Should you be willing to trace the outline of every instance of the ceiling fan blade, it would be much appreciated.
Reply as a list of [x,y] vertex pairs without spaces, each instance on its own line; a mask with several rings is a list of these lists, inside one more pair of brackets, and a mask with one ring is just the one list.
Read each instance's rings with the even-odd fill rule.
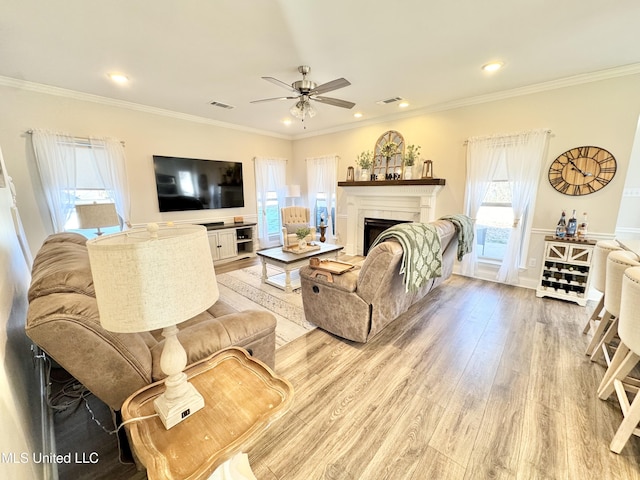
[[355,103],[339,99],[327,97],[315,96],[311,99],[330,105],[350,109],[355,105]]
[[335,80],[328,82],[318,86],[310,92],[310,95],[313,95],[325,93],[331,91],[351,85],[349,81],[343,78],[340,78]]
[[280,100],[290,100],[299,98],[296,96],[289,96],[287,97],[278,97],[262,99],[258,100],[250,101],[250,103],[259,103],[271,101]]
[[285,88],[292,92],[297,92],[291,85],[277,79],[273,77],[261,77],[261,78],[277,85]]

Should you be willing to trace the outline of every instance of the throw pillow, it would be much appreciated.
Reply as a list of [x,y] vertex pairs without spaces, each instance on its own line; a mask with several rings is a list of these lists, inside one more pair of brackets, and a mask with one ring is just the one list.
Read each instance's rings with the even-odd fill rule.
[[285,225],[288,234],[296,234],[297,230],[300,228],[310,227],[307,223],[293,223],[291,224],[287,224]]

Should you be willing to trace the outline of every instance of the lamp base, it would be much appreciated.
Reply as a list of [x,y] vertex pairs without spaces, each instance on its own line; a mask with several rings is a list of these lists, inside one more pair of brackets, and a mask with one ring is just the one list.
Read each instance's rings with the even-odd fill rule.
[[173,427],[197,411],[204,407],[204,400],[202,396],[191,383],[186,382],[185,387],[185,392],[178,399],[169,400],[164,394],[154,400],[155,411],[159,414],[160,419],[167,430]]

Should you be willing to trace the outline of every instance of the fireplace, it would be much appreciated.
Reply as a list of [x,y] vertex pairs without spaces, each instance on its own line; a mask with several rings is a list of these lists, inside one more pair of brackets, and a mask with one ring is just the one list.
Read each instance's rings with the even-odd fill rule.
[[[435,220],[436,214],[436,195],[445,185],[445,179],[428,179],[426,180],[412,180],[389,182],[378,181],[366,182],[342,182],[338,183],[346,195],[346,211],[340,214],[338,220],[345,223],[342,232],[346,231],[346,239],[341,232],[341,241],[345,246],[345,253],[352,255],[361,255],[369,249],[364,245],[370,243],[364,239],[364,219],[393,219],[394,223],[405,222],[429,222]],[[378,235],[374,234],[370,242]]]
[[363,255],[366,256],[371,246],[377,237],[385,230],[394,225],[402,223],[410,223],[410,220],[397,220],[373,218],[364,218],[364,226],[363,249]]

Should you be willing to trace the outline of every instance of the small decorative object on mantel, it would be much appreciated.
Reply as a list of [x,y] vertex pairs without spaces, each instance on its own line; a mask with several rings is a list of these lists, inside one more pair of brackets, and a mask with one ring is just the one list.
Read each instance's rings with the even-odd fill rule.
[[350,166],[349,166],[347,170],[347,174],[346,181],[351,182],[353,182],[355,174],[354,173],[354,167]]
[[401,174],[402,168],[402,161],[405,151],[405,144],[403,136],[399,132],[390,130],[381,135],[376,142],[373,161],[373,172],[379,180],[385,180],[388,174]]
[[373,156],[373,152],[369,151],[364,151],[359,154],[357,158],[356,163],[361,169],[360,178],[361,181],[365,181],[370,180],[370,170],[372,166]]
[[413,178],[413,168],[417,159],[419,158],[420,146],[411,144],[407,146],[406,153],[403,157],[403,166],[404,164],[403,173],[403,178],[408,180]]
[[433,164],[432,160],[425,160],[423,164],[421,177],[424,179],[428,179],[433,178]]

